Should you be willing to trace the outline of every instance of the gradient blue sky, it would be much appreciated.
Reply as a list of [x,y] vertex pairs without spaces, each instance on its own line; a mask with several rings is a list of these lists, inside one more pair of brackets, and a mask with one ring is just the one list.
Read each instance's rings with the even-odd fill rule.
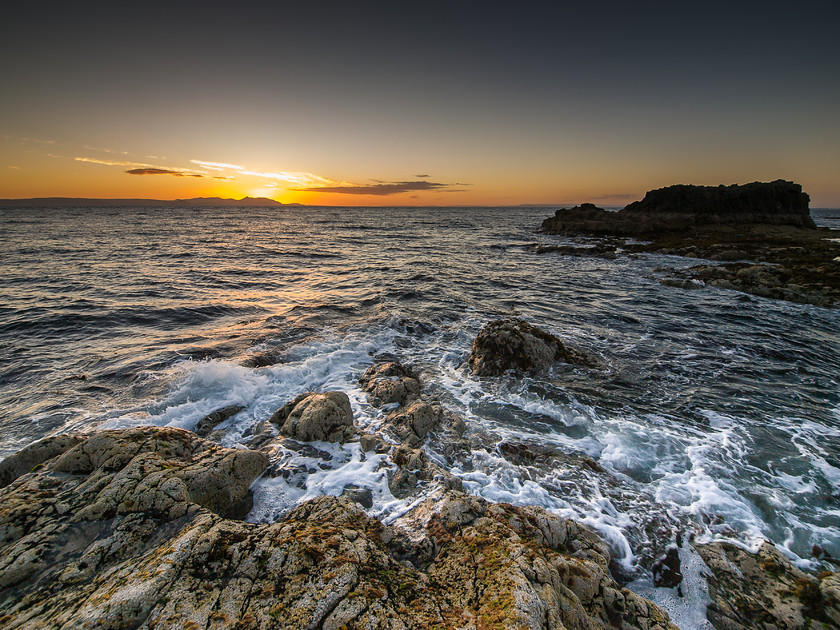
[[726,184],[783,178],[800,182],[816,206],[840,206],[840,80],[839,5],[822,2],[770,3],[595,2],[591,3],[303,3],[48,3],[6,7],[0,49],[0,197],[69,196],[114,197],[270,196],[281,201],[338,205],[575,203],[585,201],[618,206],[641,197],[646,190],[676,183]]

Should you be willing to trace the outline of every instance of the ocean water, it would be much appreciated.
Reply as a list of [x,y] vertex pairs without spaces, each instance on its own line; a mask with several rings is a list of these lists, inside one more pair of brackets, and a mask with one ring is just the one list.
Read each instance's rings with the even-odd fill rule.
[[[840,559],[840,310],[768,300],[722,289],[687,290],[660,285],[660,266],[691,266],[692,260],[654,255],[605,259],[533,253],[529,246],[563,239],[535,232],[553,209],[537,208],[290,208],[272,209],[0,209],[0,457],[42,437],[61,432],[146,424],[192,427],[206,414],[231,404],[245,408],[225,423],[224,444],[235,447],[252,427],[302,391],[340,389],[350,396],[358,426],[376,428],[384,413],[369,406],[357,380],[376,357],[396,357],[422,374],[426,392],[466,419],[473,453],[453,461],[430,445],[427,454],[459,475],[469,491],[495,501],[537,505],[591,525],[610,543],[617,570],[639,591],[665,605],[684,629],[705,627],[702,570],[688,544],[681,551],[688,576],[683,594],[651,587],[648,569],[658,552],[679,535],[701,541],[728,540],[753,548],[768,538],[804,568],[819,569],[815,546]],[[251,521],[274,520],[299,501],[324,493],[338,494],[348,481],[372,490],[372,514],[391,521],[410,507],[388,492],[385,456],[364,456],[357,445],[323,445],[305,454],[279,449],[274,458],[283,465],[309,467],[309,475],[258,480]],[[538,376],[477,379],[464,364],[473,338],[486,322],[505,316],[519,316],[553,333],[598,362],[592,369],[562,365]],[[817,223],[840,230],[840,209],[812,211]],[[271,356],[275,364],[256,368],[242,365],[255,356]]]

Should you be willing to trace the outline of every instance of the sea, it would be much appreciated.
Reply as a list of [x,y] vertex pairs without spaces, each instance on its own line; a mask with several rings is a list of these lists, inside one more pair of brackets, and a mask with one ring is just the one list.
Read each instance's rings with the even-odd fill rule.
[[[301,392],[342,390],[350,397],[357,427],[373,432],[389,411],[369,406],[358,378],[378,359],[400,360],[421,375],[425,393],[465,419],[471,450],[455,459],[428,444],[427,456],[460,477],[467,491],[493,501],[539,506],[594,527],[610,545],[614,570],[634,590],[662,604],[684,630],[707,627],[705,569],[689,542],[728,541],[752,550],[769,539],[804,570],[832,569],[825,558],[840,558],[840,310],[771,300],[717,288],[683,289],[660,284],[665,269],[691,266],[696,260],[652,254],[606,258],[534,252],[534,245],[567,242],[536,230],[554,208],[492,208],[234,207],[230,208],[0,208],[0,458],[50,434],[143,425],[191,428],[214,410],[236,404],[244,408],[222,425],[221,443],[240,447],[252,428]],[[289,450],[277,465],[309,471],[293,483],[283,475],[255,481],[251,521],[274,522],[295,505],[319,494],[339,494],[349,481],[372,492],[371,514],[389,523],[407,511],[422,495],[399,501],[387,488],[388,459],[364,455],[358,444],[319,444],[320,460]],[[488,321],[514,316],[539,326],[595,360],[591,368],[561,364],[542,374],[476,378],[466,364],[473,338]],[[678,544],[685,580],[679,590],[653,587],[650,567],[667,544]],[[840,210],[811,210],[817,224],[840,230]]]

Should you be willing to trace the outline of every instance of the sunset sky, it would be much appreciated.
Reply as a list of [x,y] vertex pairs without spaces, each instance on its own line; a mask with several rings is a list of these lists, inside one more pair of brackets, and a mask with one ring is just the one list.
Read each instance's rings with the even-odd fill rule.
[[515,3],[279,2],[55,3],[18,3],[4,9],[0,50],[0,198],[61,196],[171,198],[265,196],[284,202],[333,205],[500,205],[591,202],[622,206],[654,188],[677,183],[728,184],[784,178],[801,183],[815,206],[840,206],[840,5],[829,2],[687,3],[669,2]]

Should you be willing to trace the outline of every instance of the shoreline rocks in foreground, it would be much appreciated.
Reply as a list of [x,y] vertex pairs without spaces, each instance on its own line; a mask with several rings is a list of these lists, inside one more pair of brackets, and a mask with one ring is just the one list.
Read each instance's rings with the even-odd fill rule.
[[[658,606],[618,584],[610,572],[610,553],[605,543],[589,528],[536,507],[493,503],[464,493],[459,479],[428,458],[422,446],[431,443],[446,459],[467,448],[464,420],[423,395],[419,379],[410,369],[393,362],[373,365],[360,380],[371,402],[390,411],[375,433],[358,433],[346,393],[302,393],[258,426],[246,448],[228,449],[185,429],[144,427],[44,438],[0,463],[0,627],[18,630],[85,628],[155,630],[193,628],[250,630],[276,628],[418,630],[427,628],[477,630],[506,629],[677,630]],[[710,619],[717,630],[840,628],[840,582],[836,573],[814,577],[797,570],[769,543],[757,556],[716,544],[696,547],[712,569]],[[413,499],[408,510],[387,526],[360,508],[372,506],[370,491],[348,483],[341,497],[323,496],[301,503],[273,523],[242,522],[251,505],[251,485],[257,477],[283,475],[289,483],[310,473],[272,459],[277,452],[319,454],[325,440],[358,441],[364,453],[388,456],[388,487],[395,497]],[[535,355],[549,363],[558,357],[551,335],[509,319],[500,329],[516,328],[547,344]],[[212,437],[237,409],[230,406],[206,417],[195,428]],[[523,456],[526,445],[509,445]]]
[[[446,489],[418,504],[390,528],[368,516],[348,499],[325,496],[301,504],[275,524],[252,524],[223,517],[231,505],[244,501],[248,487],[268,462],[258,451],[223,448],[182,429],[145,427],[98,432],[72,441],[49,438],[38,446],[41,453],[52,453],[36,468],[16,478],[0,492],[0,626],[12,629],[75,628],[326,628],[642,628],[646,630],[674,630],[666,615],[654,605],[615,583],[608,573],[609,552],[590,530],[542,510],[493,503]],[[20,473],[20,457],[2,467]]]
[[[597,255],[603,249],[613,259],[617,247],[626,254],[647,252],[707,259],[718,262],[671,272],[662,283],[685,288],[714,287],[737,290],[763,297],[831,307],[840,302],[840,249],[836,232],[815,226],[809,212],[808,197],[797,183],[778,180],[773,182],[713,187],[677,185],[647,192],[643,200],[630,204],[618,212],[610,212],[587,203],[571,209],[561,209],[541,224],[541,232],[571,236],[601,237],[609,240],[609,248],[574,248],[575,253]],[[552,246],[542,246],[538,251],[553,251]],[[558,247],[561,254],[569,247]]]

